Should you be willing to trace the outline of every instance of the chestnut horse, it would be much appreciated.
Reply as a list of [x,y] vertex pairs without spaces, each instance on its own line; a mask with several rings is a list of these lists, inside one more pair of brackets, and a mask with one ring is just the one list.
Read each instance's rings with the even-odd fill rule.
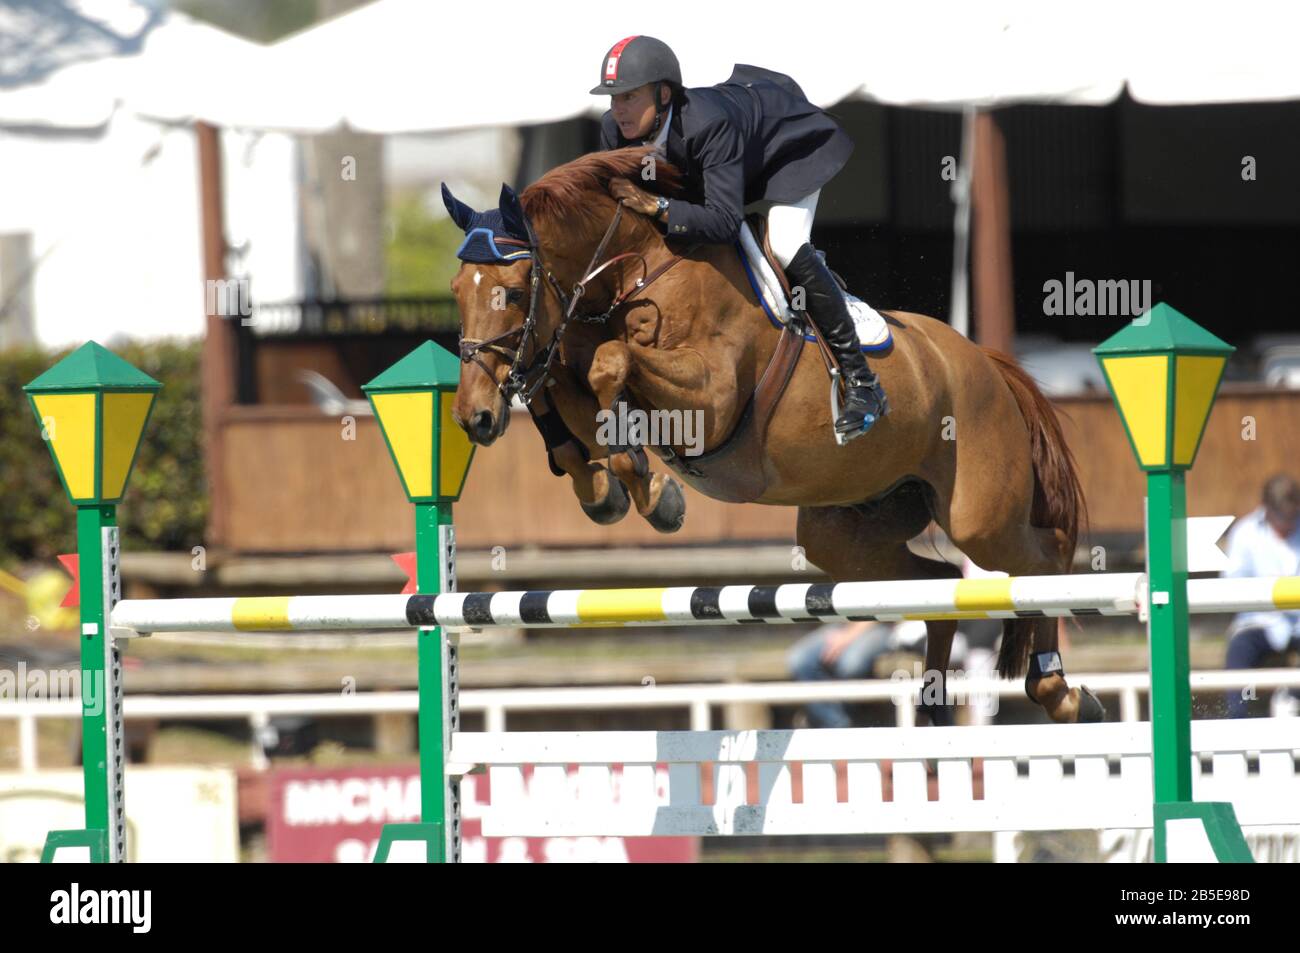
[[[513,395],[528,397],[537,416],[554,407],[575,439],[554,447],[553,462],[570,476],[584,511],[597,522],[612,522],[626,513],[628,493],[640,514],[664,532],[679,527],[685,506],[674,477],[651,471],[640,448],[601,445],[599,412],[624,402],[643,410],[702,412],[704,461],[738,429],[780,336],[761,309],[733,246],[672,247],[647,217],[618,207],[607,191],[612,177],[640,178],[646,147],[588,154],[551,171],[518,195],[503,186],[498,220],[513,235],[527,235],[532,255],[494,264],[463,264],[451,284],[462,318],[462,370],[453,416],[476,444],[488,446],[506,429]],[[695,477],[690,458],[672,460],[682,478],[714,498],[798,507],[797,540],[809,559],[836,581],[957,577],[958,567],[914,553],[907,544],[933,521],[978,566],[1022,576],[1069,571],[1085,507],[1077,473],[1053,409],[1029,377],[1004,355],[975,345],[941,321],[917,314],[886,311],[894,342],[871,360],[890,398],[891,410],[863,437],[840,447],[833,437],[827,370],[816,354],[802,354],[764,433],[742,435],[753,454],[735,453]],[[1070,688],[1052,655],[1057,647],[1057,618],[1020,618],[1005,622],[997,670],[1008,679],[1026,674],[1026,692],[1057,722],[1102,720],[1105,711],[1087,688]],[[956,620],[927,622],[926,674],[946,672]],[[445,193],[454,218],[466,230],[484,218]],[[680,180],[662,161],[657,168],[658,190],[671,193]],[[923,705],[932,722],[948,723],[952,710]],[[671,449],[652,447],[662,459],[674,457]]]

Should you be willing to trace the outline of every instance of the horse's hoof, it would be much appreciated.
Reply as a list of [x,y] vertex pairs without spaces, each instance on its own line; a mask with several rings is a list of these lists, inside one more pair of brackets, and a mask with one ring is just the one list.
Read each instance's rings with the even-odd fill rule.
[[1103,705],[1095,695],[1085,686],[1080,686],[1079,695],[1078,723],[1091,723],[1102,722],[1106,720],[1106,711]]
[[664,476],[663,487],[658,501],[646,518],[652,527],[662,533],[670,533],[678,531],[683,524],[686,506],[684,497],[680,485],[673,479]]
[[955,723],[955,706],[950,704],[932,704],[922,703],[917,705],[916,712],[919,721],[925,718],[933,727],[952,727]]
[[580,502],[583,512],[594,522],[601,525],[608,525],[617,522],[626,515],[630,507],[630,498],[624,483],[614,474],[608,471],[608,488],[604,499],[594,503]]

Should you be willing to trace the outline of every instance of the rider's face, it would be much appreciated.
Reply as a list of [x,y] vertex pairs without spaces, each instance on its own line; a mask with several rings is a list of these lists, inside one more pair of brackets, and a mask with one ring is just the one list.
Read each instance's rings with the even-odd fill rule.
[[614,118],[624,139],[641,139],[649,135],[653,126],[655,114],[653,96],[654,84],[647,84],[631,90],[611,96],[611,109]]

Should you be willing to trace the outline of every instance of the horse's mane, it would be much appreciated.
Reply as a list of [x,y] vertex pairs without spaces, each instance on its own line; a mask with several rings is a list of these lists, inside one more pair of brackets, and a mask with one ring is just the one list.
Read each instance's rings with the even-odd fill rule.
[[[626,178],[650,192],[671,196],[681,191],[682,178],[680,171],[663,158],[654,163],[654,180],[642,180],[643,157],[654,150],[652,146],[635,146],[614,150],[590,153],[550,170],[521,193],[520,198],[524,211],[535,225],[558,224],[588,228],[605,227],[608,223],[613,200],[608,191],[608,183],[615,178]],[[657,232],[647,220],[645,226]]]

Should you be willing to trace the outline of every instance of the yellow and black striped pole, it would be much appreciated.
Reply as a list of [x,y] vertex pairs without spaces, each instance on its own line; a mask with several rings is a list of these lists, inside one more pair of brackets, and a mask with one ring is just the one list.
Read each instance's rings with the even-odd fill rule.
[[[1137,615],[1147,596],[1143,573],[1098,573],[1090,574],[974,579],[884,581],[485,592],[463,593],[449,589],[439,594],[304,596],[123,600],[113,607],[110,625],[121,634],[196,631],[208,632],[386,630],[443,626],[458,629],[515,629],[773,624],[865,620],[990,619]],[[1300,577],[1196,578],[1187,583],[1188,610],[1195,615],[1300,609]],[[452,539],[443,548],[443,580],[451,577]]]

